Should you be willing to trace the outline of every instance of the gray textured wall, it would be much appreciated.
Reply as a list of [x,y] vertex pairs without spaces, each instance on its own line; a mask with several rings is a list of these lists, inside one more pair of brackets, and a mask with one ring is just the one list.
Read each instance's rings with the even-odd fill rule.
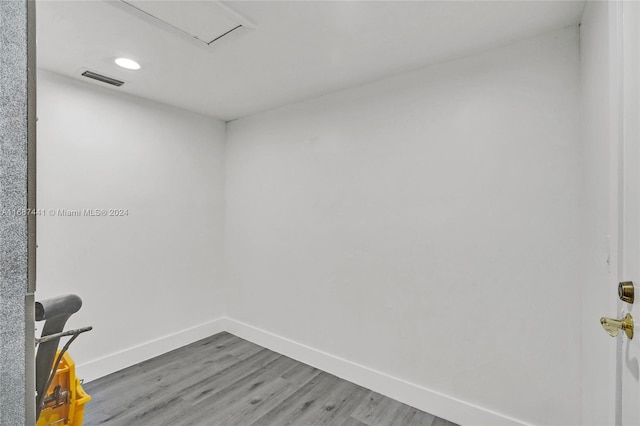
[[34,143],[33,108],[33,48],[32,32],[33,5],[24,0],[0,0],[0,369],[0,425],[28,425],[33,423],[33,367],[33,331],[32,310],[33,298],[31,294],[33,277],[30,284],[29,270],[30,228],[24,211],[35,194],[28,193],[28,169],[28,140]]

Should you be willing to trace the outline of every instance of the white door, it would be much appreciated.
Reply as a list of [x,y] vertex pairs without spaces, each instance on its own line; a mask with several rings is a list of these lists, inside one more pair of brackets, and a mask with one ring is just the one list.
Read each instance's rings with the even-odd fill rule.
[[[613,180],[612,184],[611,239],[611,271],[613,282],[618,281],[634,290],[634,303],[617,299],[616,306],[609,307],[619,321],[629,314],[632,318],[631,329],[634,335],[630,339],[625,330],[621,330],[617,336],[616,366],[615,419],[617,425],[640,425],[640,61],[640,3],[635,1],[610,2],[610,19],[612,43],[611,92],[611,131]],[[624,288],[618,290],[610,281],[610,292],[625,292]]]
[[[622,195],[620,236],[619,279],[633,281],[636,296],[633,304],[619,301],[618,313],[628,312],[634,318],[635,324],[640,325],[640,263],[640,65],[640,3],[634,1],[620,3],[622,19],[622,100],[620,129],[622,138]],[[635,336],[631,340],[624,336],[620,341],[618,356],[619,405],[622,425],[640,425],[640,327],[635,327]]]

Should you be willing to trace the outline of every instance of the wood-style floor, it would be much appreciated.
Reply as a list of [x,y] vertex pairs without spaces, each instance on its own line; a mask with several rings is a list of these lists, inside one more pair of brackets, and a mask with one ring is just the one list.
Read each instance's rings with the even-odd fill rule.
[[308,426],[312,425],[361,426],[419,425],[424,426],[456,426],[451,423],[314,368],[244,340],[228,333],[221,333],[83,385],[93,399],[85,405],[84,426],[101,425],[197,426],[202,425],[222,426],[277,425]]

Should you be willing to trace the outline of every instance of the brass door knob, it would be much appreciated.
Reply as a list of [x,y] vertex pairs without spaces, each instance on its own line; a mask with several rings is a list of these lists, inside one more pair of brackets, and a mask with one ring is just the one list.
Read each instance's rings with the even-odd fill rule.
[[602,326],[609,335],[613,337],[617,336],[622,329],[629,339],[633,339],[634,333],[634,326],[633,317],[628,312],[623,319],[615,319],[604,317],[600,318],[600,322]]

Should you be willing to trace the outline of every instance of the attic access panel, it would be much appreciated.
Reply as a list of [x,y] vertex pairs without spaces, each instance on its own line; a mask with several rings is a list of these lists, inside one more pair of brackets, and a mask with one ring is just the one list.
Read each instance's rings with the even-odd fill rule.
[[140,17],[153,20],[166,28],[183,34],[200,43],[201,47],[211,46],[223,40],[228,40],[256,28],[252,23],[219,1],[212,0],[186,1],[120,0],[130,12],[137,13]]

